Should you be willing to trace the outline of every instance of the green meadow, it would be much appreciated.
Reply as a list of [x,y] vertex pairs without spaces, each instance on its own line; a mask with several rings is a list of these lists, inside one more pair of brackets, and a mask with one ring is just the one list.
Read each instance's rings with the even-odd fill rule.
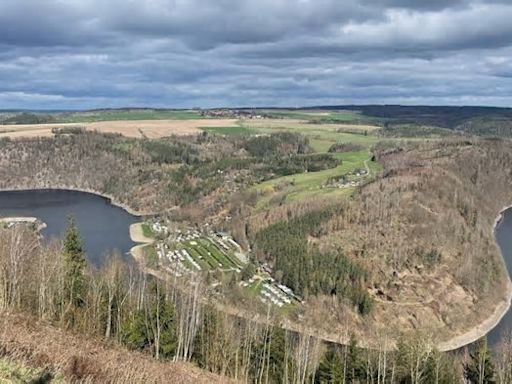
[[169,110],[135,109],[133,110],[105,110],[97,111],[79,112],[61,115],[59,118],[59,122],[70,123],[81,123],[102,121],[145,120],[180,120],[201,119],[205,118],[196,111],[178,110]]
[[370,171],[368,178],[372,178],[379,169],[379,165],[375,162],[370,161],[371,154],[367,149],[362,151],[333,154],[333,156],[341,161],[341,164],[334,168],[321,171],[297,174],[276,178],[253,186],[250,190],[257,191],[260,196],[257,206],[258,210],[266,207],[276,195],[284,195],[286,200],[290,202],[313,197],[331,197],[350,196],[357,187],[339,188],[325,186],[327,180],[349,174],[357,169],[365,169],[367,164]]

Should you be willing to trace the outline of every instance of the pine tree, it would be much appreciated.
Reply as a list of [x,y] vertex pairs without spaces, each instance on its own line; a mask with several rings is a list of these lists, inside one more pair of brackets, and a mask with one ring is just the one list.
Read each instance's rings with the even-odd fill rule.
[[255,272],[256,274],[256,269],[255,265],[249,262],[242,270],[241,272],[241,276],[243,280],[247,280],[254,276]]
[[350,383],[355,382],[362,377],[364,372],[361,361],[360,350],[357,344],[357,339],[355,335],[351,334],[348,348],[347,365],[347,373],[346,377]]
[[148,335],[149,333],[146,321],[145,310],[137,310],[130,314],[130,318],[126,320],[122,327],[121,333],[123,342],[131,349],[144,350],[149,347],[151,341]]
[[344,367],[343,357],[341,352],[336,345],[329,345],[328,349],[324,357],[320,363],[316,377],[316,382],[323,384],[343,384],[345,376],[343,371]]
[[268,359],[269,367],[269,376],[272,382],[280,383],[286,381],[286,369],[285,365],[288,364],[287,358],[286,347],[286,332],[283,328],[277,327],[273,327],[271,331],[270,341],[269,355]]
[[159,283],[155,283],[150,289],[154,290],[154,296],[146,300],[146,307],[133,313],[124,323],[121,330],[123,342],[131,349],[142,350],[152,350],[155,357],[169,358],[175,354],[177,341],[176,338],[175,309],[171,302],[165,298],[165,296],[154,288]]
[[476,384],[480,384],[495,383],[494,372],[494,367],[492,362],[486,339],[484,338],[479,341],[474,351],[470,355],[469,361],[465,364],[464,369],[465,376],[469,383]]
[[72,217],[70,217],[68,227],[66,231],[64,242],[64,301],[73,308],[81,307],[84,304],[86,291],[86,283],[85,274],[86,262],[85,255],[79,231]]

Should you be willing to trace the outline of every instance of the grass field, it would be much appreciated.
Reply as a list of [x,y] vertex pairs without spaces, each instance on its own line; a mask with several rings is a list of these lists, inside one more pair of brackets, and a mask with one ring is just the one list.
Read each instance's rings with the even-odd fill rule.
[[260,294],[263,282],[262,280],[258,279],[250,283],[246,288],[248,293],[252,296],[257,296]]
[[343,162],[337,167],[323,171],[297,174],[277,178],[258,184],[250,189],[257,191],[261,196],[258,201],[256,209],[261,209],[266,208],[273,198],[277,195],[284,195],[286,201],[290,202],[312,197],[333,197],[350,196],[357,187],[343,188],[325,187],[325,184],[329,179],[343,176],[357,169],[362,169],[366,168],[365,161],[371,173],[366,177],[371,177],[380,169],[377,163],[369,161],[370,157],[370,152],[366,150],[362,151],[336,154],[332,155]]
[[279,118],[294,119],[298,119],[310,121],[327,122],[348,122],[365,121],[368,119],[355,111],[338,111],[312,110],[264,110],[265,115]]
[[233,126],[223,127],[200,127],[205,131],[216,134],[228,136],[248,136],[258,134],[258,130],[250,128],[246,126],[238,125]]
[[375,144],[378,140],[377,136],[340,132],[318,132],[318,131],[310,135],[310,145],[315,151],[320,153],[327,152],[330,147],[334,144],[339,143],[350,143],[357,144],[361,145],[365,147],[369,147]]
[[341,164],[334,168],[317,172],[304,173],[281,177],[264,182],[250,188],[250,191],[257,191],[259,195],[257,209],[267,208],[274,198],[283,199],[289,202],[317,196],[328,197],[350,196],[357,187],[345,188],[337,188],[326,186],[327,181],[333,178],[344,176],[357,169],[365,169],[367,165],[370,172],[366,177],[371,177],[378,169],[378,164],[369,161],[371,156],[370,149],[380,139],[374,134],[381,127],[373,125],[351,124],[340,123],[330,124],[319,124],[297,119],[306,113],[282,113],[287,118],[277,119],[255,119],[238,121],[238,127],[224,127],[202,128],[210,132],[226,135],[246,135],[269,134],[279,132],[292,132],[299,133],[308,137],[312,148],[316,153],[326,153],[333,144],[340,143],[351,143],[361,145],[365,150],[354,152],[332,154],[336,158],[341,160]]
[[146,245],[143,249],[144,258],[146,262],[148,267],[152,268],[156,268],[158,266],[159,262],[155,247],[150,245]]
[[205,131],[218,134],[230,136],[246,136],[262,134],[269,134],[279,132],[292,132],[299,133],[308,137],[312,148],[318,153],[327,152],[331,145],[338,143],[351,143],[358,144],[368,147],[376,143],[379,139],[374,133],[381,128],[373,125],[341,124],[311,124],[304,120],[288,119],[264,119],[260,120],[241,120],[236,125],[224,127],[200,127]]
[[312,147],[317,153],[326,152],[332,144],[343,142],[349,142],[362,145],[368,147],[376,143],[379,138],[373,134],[381,128],[373,125],[337,124],[312,124],[301,120],[285,119],[267,119],[263,120],[245,120],[240,123],[242,128],[249,129],[245,132],[252,132],[252,134],[268,134],[278,132],[294,132],[302,134],[308,137]]
[[196,111],[179,110],[181,111],[169,110],[134,109],[132,110],[107,110],[97,111],[79,112],[61,115],[59,116],[58,121],[65,123],[79,123],[104,121],[149,120],[178,120],[205,119]]
[[155,237],[155,234],[150,225],[151,224],[145,223],[141,224],[141,225],[144,237],[153,238]]
[[[195,262],[199,264],[204,271],[217,270],[237,270],[243,267],[243,265],[234,253],[238,250],[233,247],[223,248],[222,243],[225,245],[228,243],[220,241],[213,235],[208,237],[202,237],[173,243],[170,250],[178,250],[185,249]],[[186,259],[182,261],[189,270],[194,270],[194,267]]]

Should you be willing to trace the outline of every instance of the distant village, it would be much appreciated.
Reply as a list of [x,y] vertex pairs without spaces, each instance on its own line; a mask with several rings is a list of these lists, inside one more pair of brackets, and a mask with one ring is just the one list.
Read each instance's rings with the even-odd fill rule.
[[216,109],[214,110],[199,110],[200,115],[204,117],[213,118],[218,118],[241,119],[261,119],[268,118],[271,116],[261,113],[261,111],[256,112],[251,110],[224,109]]

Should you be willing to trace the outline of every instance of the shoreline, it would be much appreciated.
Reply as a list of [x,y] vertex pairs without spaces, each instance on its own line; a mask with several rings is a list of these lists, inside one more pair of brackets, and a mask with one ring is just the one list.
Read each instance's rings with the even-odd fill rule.
[[74,187],[62,186],[64,187],[40,187],[42,188],[34,187],[12,188],[0,188],[0,192],[7,192],[30,191],[45,191],[43,190],[52,191],[62,191],[79,192],[92,194],[103,198],[108,200],[112,205],[120,208],[124,210],[130,214],[137,217],[157,215],[153,212],[144,211],[140,211],[133,208],[126,204],[120,202],[116,200],[114,196],[91,189]]
[[136,261],[140,263],[142,255],[142,249],[148,245],[154,243],[154,239],[144,236],[142,228],[142,222],[137,223],[130,224],[129,230],[131,241],[137,244],[131,248],[129,252]]
[[130,225],[129,230],[131,240],[135,243],[139,243],[146,244],[152,243],[156,240],[155,239],[148,237],[145,236],[143,232],[142,226],[143,222],[137,222],[139,223],[134,223]]
[[40,219],[36,217],[24,216],[18,216],[16,217],[0,217],[0,224],[19,223],[35,225],[37,224],[36,231],[40,233],[43,229],[47,227],[47,224]]
[[[506,292],[506,296],[499,301],[495,308],[494,312],[488,317],[471,329],[460,335],[453,337],[446,341],[439,343],[438,347],[441,352],[453,351],[462,348],[471,344],[490,333],[500,322],[512,306],[512,282],[505,259],[497,243],[507,275]],[[495,233],[497,228],[503,220],[503,216],[506,211],[512,208],[512,204],[502,208],[495,220],[492,228],[492,232],[497,244]]]
[[479,324],[474,327],[463,334],[454,337],[447,341],[438,344],[438,348],[440,352],[446,352],[456,350],[467,346],[486,336],[489,333],[495,328],[510,309],[512,302],[512,283],[509,277],[507,284],[507,296],[505,299],[501,299],[493,313]]
[[[118,202],[113,196],[90,189],[71,187],[54,187],[48,188],[27,187],[23,188],[0,188],[0,192],[40,191],[62,191],[79,192],[92,194],[105,199],[112,205],[124,210],[133,216],[140,218],[144,216],[149,216],[156,215],[156,213],[136,210],[125,204]],[[145,246],[154,242],[154,239],[148,238],[144,236],[140,227],[143,222],[139,222],[130,225],[129,230],[130,238],[136,245],[130,249],[129,253],[138,261],[141,255],[140,250]],[[46,223],[43,223],[39,230],[46,228]]]

